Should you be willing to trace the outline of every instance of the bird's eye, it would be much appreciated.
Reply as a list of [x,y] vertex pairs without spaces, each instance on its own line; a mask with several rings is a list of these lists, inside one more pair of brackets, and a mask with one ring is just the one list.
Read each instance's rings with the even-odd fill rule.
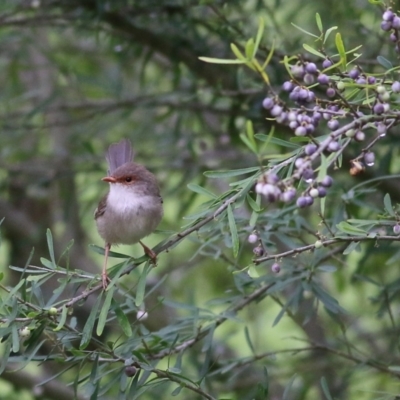
[[132,178],[128,176],[128,177],[125,178],[126,183],[127,182],[131,182],[132,180]]

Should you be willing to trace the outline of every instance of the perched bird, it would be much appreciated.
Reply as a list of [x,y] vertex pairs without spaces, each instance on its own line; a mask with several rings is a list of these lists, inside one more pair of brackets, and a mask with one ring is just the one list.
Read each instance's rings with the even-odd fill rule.
[[95,218],[99,234],[105,241],[105,258],[102,273],[103,288],[107,287],[109,280],[106,269],[109,252],[112,244],[129,244],[140,243],[146,253],[155,264],[157,256],[152,250],[142,243],[141,239],[153,232],[161,221],[163,214],[162,199],[160,195],[158,184],[154,175],[143,166],[133,162],[133,150],[129,140],[125,139],[109,146],[106,157],[108,165],[108,175],[101,180],[109,183],[109,192],[102,198],[95,212]]

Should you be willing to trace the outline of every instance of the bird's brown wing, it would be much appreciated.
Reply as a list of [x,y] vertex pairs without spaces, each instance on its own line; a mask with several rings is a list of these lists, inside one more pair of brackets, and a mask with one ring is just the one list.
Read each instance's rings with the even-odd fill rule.
[[94,213],[94,218],[96,219],[104,214],[106,210],[106,206],[108,194],[108,192],[100,201]]

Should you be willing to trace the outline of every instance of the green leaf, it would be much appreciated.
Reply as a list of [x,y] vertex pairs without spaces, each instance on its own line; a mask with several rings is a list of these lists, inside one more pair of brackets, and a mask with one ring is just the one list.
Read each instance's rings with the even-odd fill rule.
[[333,400],[333,399],[330,393],[325,377],[322,377],[320,383],[321,381],[321,386],[324,394],[327,400]]
[[317,56],[325,59],[327,57],[324,54],[316,50],[312,47],[306,44],[303,44],[303,48],[307,51]]
[[395,212],[394,212],[391,200],[389,193],[387,193],[384,197],[384,204],[385,208],[389,215],[395,217]]
[[60,331],[64,325],[65,324],[68,313],[68,308],[65,306],[63,306],[59,322],[56,328],[53,329],[53,331]]
[[350,243],[343,252],[343,255],[347,255],[353,252],[354,251],[359,252],[361,248],[360,246],[360,242],[356,241],[354,241]]
[[233,43],[232,42],[230,46],[232,51],[235,54],[238,59],[243,61],[247,63],[248,61],[244,55],[241,52],[237,46]]
[[330,28],[326,31],[323,42],[325,45],[325,43],[332,32],[338,28],[337,26],[334,26]]
[[210,197],[214,199],[216,199],[219,197],[217,196],[208,190],[198,185],[193,183],[189,183],[187,186],[190,190],[196,193]]
[[304,33],[317,39],[319,38],[318,36],[307,31],[293,23],[291,23],[293,26]]
[[296,380],[297,374],[294,374],[289,381],[285,388],[282,398],[282,400],[289,400],[293,397],[291,395],[290,397],[290,392],[291,388],[293,385],[295,378]]
[[321,18],[319,13],[316,13],[316,23],[318,28],[321,33],[323,33],[323,27]]
[[253,58],[255,57],[259,47],[264,31],[265,27],[264,20],[261,16],[259,19],[259,24],[255,42],[254,46],[254,50],[251,58]]
[[256,354],[256,352],[253,344],[251,340],[249,331],[247,325],[244,330],[245,334],[245,338],[248,345],[250,349],[253,354]]
[[249,60],[253,59],[254,52],[255,46],[255,44],[253,38],[251,38],[246,42],[245,49],[246,58]]
[[249,221],[249,227],[254,228],[261,211],[264,209],[260,207],[261,203],[261,195],[257,193],[256,201],[254,201],[248,194],[246,197],[249,204],[253,211]]
[[132,335],[132,331],[129,320],[126,315],[119,306],[115,300],[112,300],[112,305],[117,318],[119,324],[122,330],[127,337],[131,337]]
[[236,258],[238,254],[239,250],[239,241],[236,224],[231,204],[229,204],[227,209],[229,226],[231,234],[232,243],[233,255]]
[[79,347],[81,349],[85,349],[90,342],[92,337],[92,333],[95,322],[97,318],[97,314],[101,301],[104,291],[101,291],[90,313],[82,332],[82,336],[81,341]]
[[[93,244],[90,244],[89,247],[96,253],[102,255],[104,255],[104,248]],[[120,253],[119,253],[112,251],[109,252],[109,257],[116,258],[131,258],[129,257],[131,256]]]
[[351,235],[361,235],[363,236],[367,234],[368,233],[364,230],[356,227],[350,224],[346,221],[341,221],[340,223],[335,226],[342,232]]
[[388,60],[382,56],[378,56],[377,59],[378,63],[384,67],[385,69],[389,70],[393,68],[393,64]]
[[146,279],[148,274],[152,268],[149,261],[148,260],[143,269],[139,279],[136,292],[135,304],[138,308],[142,305],[145,293],[146,283]]
[[346,52],[345,50],[343,41],[340,33],[338,32],[335,37],[335,44],[337,48],[341,61],[342,66],[344,70],[346,69],[347,65],[347,59]]
[[228,170],[212,171],[208,171],[204,172],[204,176],[211,178],[224,178],[238,176],[259,171],[260,167],[250,167],[248,168],[239,169],[233,170]]
[[96,331],[96,333],[99,337],[102,334],[105,326],[109,310],[115,289],[115,284],[114,286],[110,288],[107,292],[107,294],[99,315]]
[[243,142],[250,150],[256,154],[257,154],[257,151],[256,144],[250,140],[249,139],[245,134],[241,133],[239,136],[240,138]]
[[49,251],[49,253],[52,264],[53,265],[51,269],[56,269],[57,267],[54,254],[54,246],[52,234],[50,229],[47,229],[46,233],[47,243]]
[[245,61],[235,59],[233,60],[227,59],[223,59],[204,57],[199,57],[200,60],[208,63],[221,64],[244,64],[247,62]]

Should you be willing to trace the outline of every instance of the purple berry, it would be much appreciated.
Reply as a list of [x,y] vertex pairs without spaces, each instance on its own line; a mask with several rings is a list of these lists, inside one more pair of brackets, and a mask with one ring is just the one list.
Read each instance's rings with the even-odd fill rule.
[[390,31],[390,30],[392,27],[392,23],[389,21],[382,21],[380,26],[383,31]]
[[280,200],[286,203],[293,201],[296,196],[296,190],[293,188],[291,188],[281,193]]
[[326,188],[331,187],[333,183],[333,179],[329,176],[327,175],[321,180],[320,185],[321,185]]
[[298,79],[302,79],[304,75],[305,71],[303,66],[297,64],[291,67],[291,72],[294,77]]
[[368,76],[367,81],[368,84],[372,84],[371,85],[376,83],[376,78],[373,76]]
[[400,225],[398,222],[397,224],[393,226],[393,231],[395,235],[399,235],[400,233]]
[[283,108],[279,105],[274,105],[271,110],[270,112],[272,116],[276,117],[280,115],[283,111]]
[[330,89],[329,87],[326,91],[326,95],[331,98],[335,96],[336,94],[336,93],[335,89],[330,87]]
[[304,170],[302,174],[302,178],[308,183],[312,182],[312,181],[314,177],[314,170],[313,172],[312,168],[308,168]]
[[278,183],[280,180],[279,176],[274,172],[270,172],[265,175],[265,179],[267,183],[274,184]]
[[387,130],[387,128],[385,124],[380,122],[381,123],[378,123],[377,127],[377,131],[380,137],[382,137],[386,136]]
[[325,188],[322,186],[318,186],[317,191],[318,189],[318,197],[322,198],[326,196],[327,192]]
[[289,123],[289,127],[293,130],[295,130],[299,125],[300,124],[296,121],[292,121]]
[[358,68],[353,68],[349,73],[349,77],[354,80],[358,78],[360,74],[360,72]]
[[317,80],[319,83],[323,85],[327,85],[329,83],[329,79],[328,75],[324,74],[319,74]]
[[365,140],[365,133],[361,131],[357,131],[354,137],[355,140],[359,142],[361,142]]
[[274,105],[275,103],[273,99],[269,97],[267,97],[263,100],[262,104],[263,108],[267,109],[267,110],[271,109]]
[[257,257],[262,257],[264,254],[264,250],[260,244],[259,246],[258,246],[254,248],[253,249],[253,254]]
[[296,159],[295,162],[295,167],[298,168],[302,167],[302,166],[304,163],[304,159],[300,157]]
[[378,103],[376,104],[375,104],[373,108],[373,112],[378,115],[382,114],[384,111],[384,107],[382,103]]
[[327,125],[329,129],[333,131],[339,128],[340,124],[338,120],[336,119],[332,119],[328,121]]
[[271,267],[271,271],[274,273],[279,273],[281,268],[279,263],[274,263]]
[[322,66],[324,69],[328,68],[333,65],[331,61],[329,59],[325,59],[322,64]]
[[248,238],[248,242],[252,244],[256,243],[258,240],[258,235],[254,233],[253,233],[249,235]]
[[126,376],[128,377],[132,377],[136,375],[137,371],[137,368],[133,366],[126,366],[124,371]]
[[334,141],[330,142],[327,148],[328,151],[330,152],[334,152],[338,151],[341,147],[339,143],[337,141]]
[[398,81],[394,81],[391,87],[393,92],[396,93],[400,93],[400,82]]
[[384,21],[392,21],[395,15],[391,9],[388,9],[383,13],[382,18]]
[[317,71],[317,67],[315,63],[311,62],[309,62],[308,64],[307,62],[305,69],[307,73],[311,74],[315,74]]
[[294,83],[290,81],[287,81],[283,83],[282,88],[283,90],[287,92],[291,92],[294,88],[295,87]]
[[360,85],[364,85],[367,84],[367,79],[366,81],[365,77],[361,77],[363,76],[360,77],[356,79],[356,83]]
[[395,29],[399,29],[400,27],[400,16],[399,18],[396,14],[396,17],[395,15],[392,21],[392,27]]
[[303,79],[305,84],[308,85],[312,85],[315,81],[315,79],[313,75],[308,73],[305,74]]
[[375,154],[372,152],[367,152],[364,156],[364,161],[367,166],[373,166],[375,162]]
[[313,144],[315,143],[310,143],[305,146],[305,154],[309,156],[310,156],[315,153],[315,152],[317,149],[317,145]]
[[295,135],[298,136],[305,136],[307,135],[307,131],[305,127],[303,126],[298,126],[295,130]]

